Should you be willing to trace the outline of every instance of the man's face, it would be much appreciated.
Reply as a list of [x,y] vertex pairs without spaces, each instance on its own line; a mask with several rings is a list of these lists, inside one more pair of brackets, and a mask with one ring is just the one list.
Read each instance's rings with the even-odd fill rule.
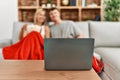
[[52,21],[56,21],[60,19],[60,12],[57,10],[52,10],[52,12],[51,10],[49,14]]

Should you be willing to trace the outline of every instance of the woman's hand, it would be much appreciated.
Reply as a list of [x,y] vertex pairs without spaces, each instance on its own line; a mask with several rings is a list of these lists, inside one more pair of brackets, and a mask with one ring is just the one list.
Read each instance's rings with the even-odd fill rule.
[[19,40],[20,40],[28,34],[26,32],[28,24],[26,24],[24,25],[23,26],[21,29],[19,36]]
[[45,26],[45,36],[46,38],[50,38],[50,30],[48,26]]

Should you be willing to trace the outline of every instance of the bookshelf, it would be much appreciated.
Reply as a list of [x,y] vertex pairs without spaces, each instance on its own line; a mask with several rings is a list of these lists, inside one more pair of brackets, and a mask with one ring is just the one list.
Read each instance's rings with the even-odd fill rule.
[[[59,9],[61,14],[61,18],[64,20],[82,21],[92,20],[93,21],[101,21],[102,19],[102,0],[67,0],[69,1],[68,5],[63,5],[62,0],[51,0],[51,6],[53,6]],[[28,22],[33,22],[33,20],[34,14],[37,9],[42,8],[46,9],[47,12],[49,12],[49,8],[50,8],[47,3],[47,0],[18,0],[18,15],[19,21]],[[75,2],[72,2],[73,1]]]

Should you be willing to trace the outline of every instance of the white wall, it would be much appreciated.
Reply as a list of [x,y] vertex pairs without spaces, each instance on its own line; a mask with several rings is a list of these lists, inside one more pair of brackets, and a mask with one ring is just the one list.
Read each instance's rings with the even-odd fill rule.
[[14,21],[18,21],[18,14],[17,1],[19,0],[0,0],[0,41],[1,39],[5,39],[8,38],[6,39],[12,38],[12,34],[13,24]]

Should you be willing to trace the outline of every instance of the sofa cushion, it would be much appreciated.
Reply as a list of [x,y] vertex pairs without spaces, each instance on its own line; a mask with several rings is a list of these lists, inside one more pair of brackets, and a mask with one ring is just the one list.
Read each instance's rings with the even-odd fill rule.
[[30,23],[18,22],[14,22],[13,29],[12,41],[12,45],[13,44],[19,41],[19,34],[21,30],[21,28],[22,28],[24,24],[32,24]]
[[2,48],[0,48],[0,60],[4,60],[2,52]]
[[102,59],[104,63],[104,72],[113,80],[120,80],[120,75],[119,77],[120,73],[120,47],[118,47],[114,48],[116,47],[111,48],[113,47],[107,48],[104,47],[100,48],[95,48],[95,51],[101,55],[102,57]]
[[101,79],[104,80],[111,80],[109,76],[103,71],[100,75]]
[[2,48],[6,46],[8,46],[12,44],[12,40],[10,39],[2,39],[4,40],[0,40],[0,48]]
[[88,22],[75,22],[76,26],[79,27],[79,28],[82,32],[85,38],[89,38],[89,27]]
[[90,37],[95,38],[95,45],[96,47],[100,46],[98,47],[103,46],[105,47],[106,46],[115,46],[113,47],[118,46],[120,46],[120,22],[90,22]]

